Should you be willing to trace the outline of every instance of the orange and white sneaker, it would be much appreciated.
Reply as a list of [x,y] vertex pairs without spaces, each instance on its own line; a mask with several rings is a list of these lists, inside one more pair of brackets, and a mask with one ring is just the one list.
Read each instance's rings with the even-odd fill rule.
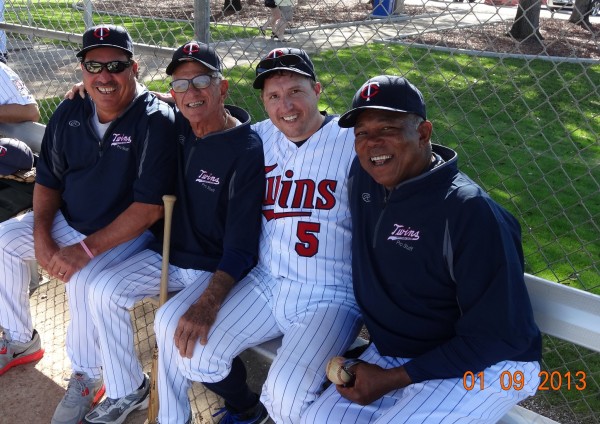
[[35,329],[31,339],[29,342],[23,343],[12,340],[5,329],[0,335],[0,375],[4,374],[8,370],[13,367],[38,360],[43,357],[44,351],[41,347],[41,341],[39,335]]

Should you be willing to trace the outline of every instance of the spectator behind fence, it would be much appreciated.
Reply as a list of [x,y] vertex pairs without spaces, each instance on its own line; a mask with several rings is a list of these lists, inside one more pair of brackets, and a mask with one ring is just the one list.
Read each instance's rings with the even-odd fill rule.
[[293,0],[275,0],[278,12],[273,24],[271,38],[281,42],[289,42],[290,40],[285,37],[285,31],[290,25],[292,21],[294,12],[294,5]]
[[143,249],[153,238],[148,228],[163,216],[162,195],[173,192],[176,161],[172,128],[174,117],[171,107],[160,101],[136,81],[138,64],[133,57],[133,42],[124,28],[110,25],[89,28],[83,35],[83,48],[78,52],[88,97],[63,101],[52,115],[46,129],[38,162],[32,212],[0,224],[0,325],[5,328],[0,340],[0,375],[14,366],[40,359],[43,354],[39,333],[33,328],[27,293],[29,270],[26,261],[36,259],[49,275],[65,282],[70,318],[66,342],[67,351],[73,370],[67,390],[52,419],[52,424],[77,424],[104,393],[97,334],[88,307],[88,287],[93,278],[106,267],[114,265]]
[[354,291],[372,341],[356,365],[346,364],[354,378],[353,383],[329,387],[303,416],[303,424],[340,423],[411,423],[470,422],[495,423],[514,405],[535,393],[538,386],[541,354],[541,335],[535,323],[524,279],[524,266],[519,225],[515,218],[491,199],[479,186],[458,170],[456,152],[446,147],[431,143],[432,125],[427,119],[425,103],[419,90],[403,77],[382,75],[368,80],[355,94],[351,109],[340,118],[340,127],[354,127],[356,158],[351,168],[352,255]]
[[[276,423],[297,423],[306,407],[320,395],[325,380],[324,367],[329,357],[344,352],[354,341],[362,323],[352,291],[350,263],[350,218],[348,205],[347,176],[354,155],[352,132],[338,127],[338,117],[319,112],[318,105],[322,86],[317,80],[312,61],[302,49],[282,48],[269,52],[257,66],[253,88],[261,89],[261,98],[269,118],[254,125],[264,144],[266,183],[262,212],[262,229],[259,247],[259,262],[222,303],[214,324],[197,319],[186,312],[195,301],[194,297],[176,296],[157,312],[155,326],[159,348],[159,421],[164,424],[190,422],[191,407],[187,394],[192,381],[199,381],[226,400],[220,423],[265,424],[269,414]],[[282,344],[271,366],[260,397],[251,391],[246,382],[246,370],[238,355],[246,349],[283,335]]]
[[[0,30],[0,62],[7,63],[8,57],[6,32],[4,30]],[[4,20],[5,4],[5,0],[0,0],[0,23],[5,21]]]
[[0,123],[15,123],[29,121],[38,121],[40,117],[37,103],[34,97],[14,70],[12,70],[0,56]]

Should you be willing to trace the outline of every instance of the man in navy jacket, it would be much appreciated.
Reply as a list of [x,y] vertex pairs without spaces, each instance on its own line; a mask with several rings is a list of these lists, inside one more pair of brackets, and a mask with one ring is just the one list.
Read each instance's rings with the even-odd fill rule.
[[352,384],[330,387],[302,418],[305,423],[426,423],[454,422],[466,418],[479,422],[495,423],[515,404],[535,393],[539,382],[539,361],[541,357],[541,335],[535,323],[523,275],[524,267],[519,224],[515,218],[491,199],[478,185],[458,170],[456,151],[431,143],[432,125],[427,119],[424,100],[419,90],[403,77],[382,75],[368,80],[355,95],[352,108],[340,118],[340,127],[354,127],[357,157],[351,171],[351,202],[353,237],[353,274],[355,294],[372,341],[357,364],[345,363],[355,378]]

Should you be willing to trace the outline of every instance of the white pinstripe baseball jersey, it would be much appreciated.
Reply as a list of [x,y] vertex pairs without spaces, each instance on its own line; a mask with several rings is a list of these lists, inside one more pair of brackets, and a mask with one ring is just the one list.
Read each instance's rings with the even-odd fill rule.
[[268,120],[255,124],[254,128],[262,137],[265,157],[266,181],[266,190],[263,208],[263,225],[260,242],[260,263],[274,275],[309,284],[351,284],[351,234],[347,179],[350,166],[355,155],[353,131],[341,128],[337,124],[338,118],[334,117],[327,122],[300,147],[290,141]]

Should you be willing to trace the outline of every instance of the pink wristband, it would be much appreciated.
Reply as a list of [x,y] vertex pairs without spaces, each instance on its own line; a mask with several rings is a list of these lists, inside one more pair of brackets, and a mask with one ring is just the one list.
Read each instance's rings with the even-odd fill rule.
[[80,244],[90,259],[93,259],[94,257],[94,256],[90,250],[85,243],[83,239],[82,241],[81,239]]

